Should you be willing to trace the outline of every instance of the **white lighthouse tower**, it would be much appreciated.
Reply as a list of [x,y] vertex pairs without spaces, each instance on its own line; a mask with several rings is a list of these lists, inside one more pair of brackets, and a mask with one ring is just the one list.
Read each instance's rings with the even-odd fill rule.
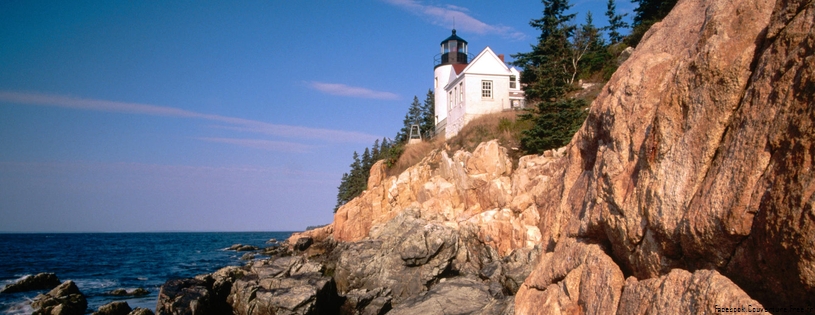
[[435,60],[434,75],[435,111],[436,135],[445,132],[447,115],[450,109],[454,91],[445,92],[445,86],[450,82],[451,76],[455,77],[455,75],[466,67],[468,63],[468,44],[465,40],[456,35],[456,30],[453,28],[451,36],[441,42],[441,52]]

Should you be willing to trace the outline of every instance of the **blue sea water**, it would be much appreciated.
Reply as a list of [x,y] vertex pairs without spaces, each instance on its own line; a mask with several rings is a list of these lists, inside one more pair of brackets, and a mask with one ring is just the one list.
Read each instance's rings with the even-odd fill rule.
[[[0,234],[0,288],[24,276],[44,272],[54,272],[61,281],[73,280],[88,299],[88,312],[96,311],[100,306],[113,301],[127,301],[131,307],[143,307],[154,311],[160,286],[169,279],[194,277],[196,275],[213,272],[225,266],[246,264],[239,258],[245,253],[225,250],[230,246],[237,243],[253,245],[261,248],[271,246],[267,241],[273,238],[282,241],[289,237],[291,232],[198,232],[192,233],[83,233],[37,234]],[[0,314],[28,314],[32,311],[27,302],[43,291],[34,291],[10,294],[0,294]],[[127,289],[144,288],[151,292],[148,296],[134,298],[111,297],[105,293],[120,288]]]

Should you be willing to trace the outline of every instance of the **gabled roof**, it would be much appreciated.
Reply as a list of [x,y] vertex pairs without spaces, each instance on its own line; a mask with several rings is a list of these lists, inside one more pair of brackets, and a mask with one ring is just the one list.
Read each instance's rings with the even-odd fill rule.
[[491,74],[487,72],[490,67],[501,72],[492,72],[495,74],[506,74],[508,75],[512,73],[510,69],[506,65],[492,50],[488,45],[484,50],[483,50],[474,58],[473,58],[469,64],[457,64],[452,66],[455,71],[451,71],[450,79],[448,85],[444,87],[446,89],[458,79],[468,73]]

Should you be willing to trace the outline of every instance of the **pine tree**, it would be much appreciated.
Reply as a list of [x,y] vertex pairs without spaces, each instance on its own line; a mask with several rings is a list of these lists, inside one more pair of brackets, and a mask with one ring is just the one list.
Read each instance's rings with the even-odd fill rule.
[[435,99],[434,92],[429,89],[426,95],[426,98],[421,108],[422,113],[420,127],[423,133],[423,137],[428,139],[433,137],[435,134]]
[[376,139],[371,149],[371,157],[374,162],[374,163],[379,160],[381,159],[380,154],[380,148],[379,139]]
[[[365,149],[362,155],[361,162],[362,162],[363,174],[368,173],[370,169],[374,162],[370,152],[369,148],[365,148]],[[367,181],[367,176],[365,176],[365,177]]]
[[608,32],[609,40],[611,45],[621,42],[623,39],[623,35],[619,32],[621,29],[628,28],[629,24],[622,20],[628,13],[620,15],[616,13],[616,5],[614,0],[608,0],[607,5],[607,10],[605,14],[608,18],[609,25],[603,28]]
[[410,106],[406,115],[403,121],[403,126],[401,130],[397,133],[396,140],[399,143],[407,142],[410,135],[411,130],[411,126],[415,124],[419,125],[421,121],[422,117],[422,106],[419,101],[417,96],[414,96],[414,99]]
[[540,29],[539,43],[532,47],[532,52],[512,55],[515,60],[513,64],[522,68],[521,82],[526,85],[525,92],[529,104],[538,101],[553,101],[564,95],[569,91],[571,74],[568,70],[571,62],[570,53],[570,44],[569,39],[574,31],[574,27],[568,24],[574,18],[574,14],[563,13],[570,8],[567,0],[542,0],[544,5],[543,18],[530,21],[531,26]]
[[349,174],[345,172],[342,176],[340,186],[338,187],[337,202],[336,207],[335,205],[334,212],[336,213],[339,208],[346,203],[349,199],[349,185],[350,187]]
[[[575,27],[569,24],[575,15],[563,13],[570,7],[567,0],[543,0],[544,8],[542,19],[530,21],[530,25],[541,30],[538,44],[532,47],[532,52],[513,55],[516,59],[514,64],[523,68],[521,80],[526,86],[527,103],[536,105],[520,118],[534,121],[532,129],[524,131],[521,141],[522,148],[528,153],[539,153],[545,150],[560,147],[569,141],[585,117],[585,103],[581,100],[568,98],[567,94],[574,89],[571,83],[575,74],[575,62],[574,42],[570,40],[575,32]],[[586,41],[591,46],[591,40]]]

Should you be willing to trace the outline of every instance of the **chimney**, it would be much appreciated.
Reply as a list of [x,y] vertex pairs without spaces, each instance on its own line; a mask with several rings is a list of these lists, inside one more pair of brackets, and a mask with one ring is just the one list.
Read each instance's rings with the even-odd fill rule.
[[498,54],[498,56],[501,61],[501,62],[505,62],[504,58],[504,54]]

